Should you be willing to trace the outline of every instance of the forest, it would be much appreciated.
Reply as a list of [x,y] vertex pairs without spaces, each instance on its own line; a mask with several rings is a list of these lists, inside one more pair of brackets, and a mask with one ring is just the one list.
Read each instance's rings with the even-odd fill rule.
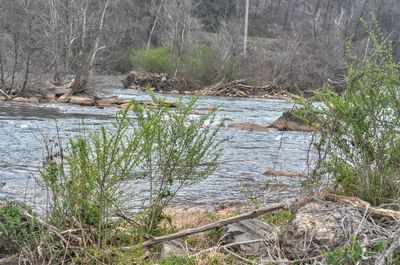
[[146,1],[138,0],[83,0],[2,0],[0,34],[0,79],[2,90],[8,93],[43,86],[42,75],[51,73],[53,85],[68,82],[66,75],[74,75],[76,92],[86,91],[92,74],[117,74],[136,69],[166,73],[174,78],[185,80],[187,85],[196,87],[213,84],[223,80],[229,81],[244,78],[250,83],[260,86],[270,85],[290,92],[313,90],[327,82],[338,89],[342,88],[346,48],[350,39],[357,54],[363,54],[368,41],[368,34],[362,24],[376,18],[384,33],[389,34],[395,48],[395,54],[398,54],[400,8],[395,0],[249,0],[249,16],[247,49],[244,57],[244,41],[245,1],[233,0],[228,1],[212,0],[175,0],[171,1],[157,0]]

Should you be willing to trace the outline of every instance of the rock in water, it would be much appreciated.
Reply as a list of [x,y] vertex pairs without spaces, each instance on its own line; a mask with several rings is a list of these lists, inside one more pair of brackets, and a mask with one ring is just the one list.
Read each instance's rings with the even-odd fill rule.
[[303,120],[297,117],[293,114],[292,113],[287,111],[282,114],[282,116],[277,119],[270,127],[275,128],[281,131],[314,131],[315,129],[306,124]]
[[233,123],[228,125],[229,128],[233,128],[241,130],[256,131],[264,132],[268,131],[268,127],[266,126],[261,125],[257,124],[247,123]]

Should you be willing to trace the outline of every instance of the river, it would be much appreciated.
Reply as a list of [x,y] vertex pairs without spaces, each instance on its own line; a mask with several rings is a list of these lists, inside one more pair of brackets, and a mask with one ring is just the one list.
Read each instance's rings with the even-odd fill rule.
[[[268,132],[244,131],[232,128],[224,127],[218,137],[230,137],[223,145],[224,150],[221,159],[221,165],[215,173],[197,184],[183,189],[174,201],[174,205],[189,207],[213,207],[223,203],[242,203],[254,196],[264,201],[276,201],[297,196],[301,188],[302,178],[264,176],[263,172],[269,168],[299,172],[307,172],[307,156],[311,134],[302,132],[280,132],[271,128]],[[85,124],[85,128],[92,128],[104,124],[108,124],[112,121],[116,108],[112,107],[103,108],[51,103],[40,104],[14,103],[0,102],[0,198],[5,198],[27,202],[35,206],[42,205],[43,192],[35,181],[40,168],[43,151],[42,134],[55,135],[57,125],[63,136],[72,135],[82,130],[82,119]],[[196,108],[201,111],[211,106],[221,106],[216,115],[220,119],[226,119],[225,124],[244,122],[269,125],[281,115],[284,110],[292,107],[293,103],[282,100],[270,100],[215,97],[199,97]],[[118,87],[98,88],[97,94],[107,96],[116,95],[123,99],[129,99],[133,97],[139,100],[149,100],[149,95],[133,90],[125,90]],[[133,183],[136,200],[139,201],[146,191],[146,183]],[[169,100],[175,100],[180,96],[168,95],[162,95]]]

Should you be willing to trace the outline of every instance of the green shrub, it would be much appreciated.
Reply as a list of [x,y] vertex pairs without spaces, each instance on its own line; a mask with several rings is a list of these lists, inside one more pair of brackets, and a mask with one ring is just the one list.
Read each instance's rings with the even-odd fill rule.
[[62,227],[75,219],[83,225],[96,226],[98,234],[98,243],[103,244],[107,230],[108,223],[116,210],[120,208],[120,202],[123,198],[125,189],[121,189],[121,184],[133,175],[131,171],[139,162],[139,140],[141,136],[137,131],[129,131],[130,127],[127,117],[127,111],[117,113],[113,128],[102,127],[96,131],[85,133],[78,137],[69,139],[66,147],[59,151],[63,153],[58,156],[59,160],[48,161],[41,174],[43,182],[52,196],[50,216],[53,223]]
[[209,85],[215,82],[219,74],[220,70],[220,62],[218,52],[214,49],[206,45],[204,45],[189,51],[185,53],[182,60],[180,68],[182,78],[186,80],[193,80],[201,82],[202,84]]
[[153,101],[159,106],[156,111],[144,108],[136,104],[133,110],[137,118],[135,126],[142,129],[141,150],[142,158],[140,168],[149,184],[150,194],[148,198],[148,208],[145,215],[147,219],[143,222],[147,225],[147,232],[151,233],[164,218],[162,211],[174,198],[180,189],[198,182],[213,173],[217,167],[221,151],[220,142],[215,139],[222,125],[221,123],[215,124],[215,110],[194,119],[191,117],[197,99],[193,98],[188,103],[178,102],[176,109],[168,108],[163,101],[153,97]]
[[130,52],[125,54],[119,59],[119,60],[114,63],[112,69],[116,71],[121,73],[125,73],[131,71],[133,68],[132,56]]
[[7,255],[17,253],[24,247],[29,247],[34,245],[38,229],[36,221],[32,219],[28,218],[23,214],[26,212],[31,214],[31,209],[27,206],[22,204],[16,203],[9,203],[4,206],[0,206],[0,257],[3,255]]
[[293,216],[291,212],[287,210],[283,210],[278,212],[273,213],[265,214],[261,216],[261,220],[265,222],[276,226],[283,227],[287,226],[291,221],[293,218]]
[[[314,182],[318,183],[322,176],[332,176],[340,187],[340,191],[346,195],[359,197],[376,205],[398,199],[400,194],[400,103],[399,99],[400,75],[400,64],[392,59],[392,47],[379,30],[373,30],[369,29],[371,48],[365,60],[356,60],[355,56],[348,64],[345,78],[346,88],[342,94],[335,93],[326,85],[313,99],[300,102],[302,106],[300,113],[305,120],[309,117],[317,115],[319,124],[313,124],[319,126],[320,136],[316,138],[314,145],[318,156],[316,163]],[[316,122],[308,119],[309,124]]]
[[[72,223],[78,223],[82,226],[92,226],[96,228],[94,239],[100,248],[107,245],[112,236],[112,217],[130,203],[120,203],[128,197],[131,190],[125,181],[141,178],[148,180],[150,193],[147,198],[148,203],[141,213],[142,225],[135,231],[143,231],[138,237],[163,233],[159,224],[169,218],[163,214],[163,210],[176,195],[181,188],[195,183],[205,178],[216,169],[221,150],[216,136],[222,124],[214,125],[215,111],[202,115],[197,118],[191,118],[196,100],[195,98],[186,103],[179,101],[173,110],[167,102],[152,96],[157,108],[149,109],[133,101],[131,107],[118,113],[112,127],[103,126],[96,131],[84,132],[78,137],[70,139],[64,149],[61,143],[57,143],[60,150],[55,154],[47,154],[49,158],[41,174],[43,183],[51,196],[49,213],[51,222],[59,227],[68,227]],[[47,146],[47,150],[53,149]]]
[[176,265],[180,264],[185,265],[194,265],[196,264],[195,259],[190,257],[185,257],[174,256],[161,260],[159,264],[162,265]]
[[173,61],[169,49],[160,47],[161,48],[154,48],[146,50],[147,49],[142,49],[136,50],[132,56],[131,61],[133,66],[141,70],[150,72],[161,73],[170,73],[172,68]]
[[325,257],[325,264],[330,265],[354,265],[359,264],[363,256],[363,249],[359,242],[358,242],[354,236],[353,236],[350,242],[345,245],[332,250],[329,250],[324,253]]

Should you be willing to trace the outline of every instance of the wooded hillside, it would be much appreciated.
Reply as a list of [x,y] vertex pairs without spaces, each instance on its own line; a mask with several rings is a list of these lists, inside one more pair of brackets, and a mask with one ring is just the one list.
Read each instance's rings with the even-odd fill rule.
[[[74,87],[77,92],[85,91],[93,73],[107,74],[127,71],[138,68],[142,70],[153,70],[154,62],[166,61],[165,65],[157,70],[166,72],[174,77],[184,79],[191,85],[208,85],[220,81],[244,78],[258,85],[273,85],[282,89],[294,90],[298,88],[306,90],[315,88],[328,81],[336,87],[341,88],[346,43],[352,37],[354,49],[360,54],[364,53],[369,38],[362,21],[371,22],[374,16],[384,32],[395,45],[395,53],[399,54],[400,18],[400,3],[395,0],[250,0],[248,55],[243,57],[243,41],[245,6],[245,0],[150,0],[0,0],[0,84],[3,90],[9,93],[14,90],[20,91],[33,86],[29,82],[32,76],[52,72],[55,85],[66,81],[65,74],[75,75]],[[162,46],[168,55],[151,53],[141,57],[141,52]],[[153,60],[148,68],[150,56]]]

